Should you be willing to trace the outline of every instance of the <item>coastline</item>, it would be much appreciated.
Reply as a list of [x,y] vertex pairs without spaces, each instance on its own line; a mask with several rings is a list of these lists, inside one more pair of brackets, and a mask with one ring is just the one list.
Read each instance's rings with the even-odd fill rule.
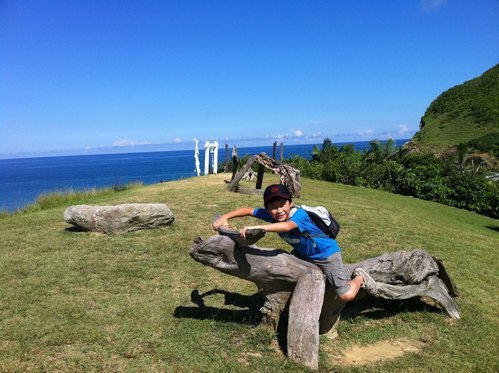
[[[0,210],[14,211],[27,205],[34,203],[37,197],[44,194],[56,192],[78,191],[95,188],[97,189],[138,182],[144,185],[181,179],[195,176],[194,150],[163,151],[83,155],[74,155],[26,158],[0,159]],[[291,145],[284,144],[284,159],[296,154],[305,158],[311,158],[313,148],[315,144]],[[238,148],[239,157],[265,152],[271,156],[273,152],[273,143],[268,146]],[[219,163],[225,162],[225,146],[219,147],[218,158]],[[369,141],[353,143],[357,150],[362,150],[369,146]],[[200,163],[204,165],[204,151],[200,151]],[[408,140],[396,140],[396,145],[400,146]],[[232,148],[228,148],[228,159],[230,159]],[[280,155],[280,144],[278,144],[276,153]],[[338,142],[337,146],[343,145]],[[349,142],[343,144],[353,144]]]

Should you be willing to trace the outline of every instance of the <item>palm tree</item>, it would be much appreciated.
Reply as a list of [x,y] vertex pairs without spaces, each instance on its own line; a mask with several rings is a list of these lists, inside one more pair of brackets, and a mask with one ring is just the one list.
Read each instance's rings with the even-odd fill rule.
[[312,158],[313,160],[317,160],[319,161],[323,159],[325,154],[326,154],[333,149],[337,147],[333,144],[330,138],[325,138],[322,145],[322,149],[319,149],[315,144],[312,151]]
[[366,154],[366,160],[371,162],[380,164],[384,163],[390,159],[396,151],[395,144],[394,140],[390,138],[383,143],[379,140],[372,140],[369,142],[370,148]]

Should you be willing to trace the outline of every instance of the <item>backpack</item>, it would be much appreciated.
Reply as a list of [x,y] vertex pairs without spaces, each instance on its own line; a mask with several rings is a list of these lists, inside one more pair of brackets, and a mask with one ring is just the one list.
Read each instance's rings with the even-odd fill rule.
[[302,205],[300,206],[295,206],[298,208],[302,208],[308,215],[314,224],[326,235],[331,238],[335,239],[340,231],[340,225],[334,218],[327,208],[323,206],[316,206],[314,207],[310,206]]

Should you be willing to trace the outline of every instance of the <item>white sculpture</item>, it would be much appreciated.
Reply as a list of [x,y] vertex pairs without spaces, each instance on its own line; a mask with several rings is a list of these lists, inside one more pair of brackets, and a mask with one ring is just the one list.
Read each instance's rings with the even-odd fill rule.
[[195,162],[195,171],[197,176],[200,176],[201,171],[200,169],[199,152],[198,144],[198,140],[195,140],[195,150],[194,154]]
[[207,141],[205,143],[205,162],[204,173],[205,175],[209,174],[209,168],[210,154],[213,154],[212,162],[212,166],[213,174],[217,174],[218,160],[218,148],[219,144],[218,141],[211,142]]

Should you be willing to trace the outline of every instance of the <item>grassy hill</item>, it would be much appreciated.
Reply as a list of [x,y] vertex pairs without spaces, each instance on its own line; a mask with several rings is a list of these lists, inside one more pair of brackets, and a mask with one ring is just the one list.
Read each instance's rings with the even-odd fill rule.
[[[225,192],[224,175],[219,174],[135,188],[111,194],[98,195],[74,203],[109,204],[140,202],[163,202],[168,204],[176,216],[176,222],[168,228],[112,236],[74,231],[63,219],[64,206],[26,213],[0,216],[0,371],[13,372],[36,371],[54,371],[221,372],[299,372],[307,370],[285,358],[278,345],[278,336],[269,328],[259,325],[251,301],[256,290],[253,284],[204,267],[188,256],[194,237],[213,235],[210,222],[215,214],[243,205],[260,205],[260,197]],[[498,275],[499,221],[476,214],[430,202],[374,190],[303,179],[301,203],[311,205],[322,204],[331,209],[342,225],[339,241],[345,262],[353,262],[387,252],[418,247],[443,260],[460,291],[457,301],[462,313],[462,320],[454,323],[439,309],[418,299],[393,302],[370,303],[367,308],[357,301],[347,307],[338,328],[339,338],[321,337],[320,371],[350,372],[354,367],[343,360],[348,352],[388,344],[382,351],[385,357],[399,344],[415,347],[397,358],[356,366],[356,371],[466,372],[475,371],[498,371],[497,343],[498,327]],[[269,235],[259,242],[260,247],[287,247],[274,235]],[[249,306],[234,305],[233,299],[250,301]],[[265,183],[273,181],[267,175]]]
[[445,91],[432,102],[422,118],[424,125],[414,136],[411,140],[410,147],[440,153],[461,143],[467,144],[471,150],[482,152],[490,151],[499,158],[499,65],[496,65],[478,77]]

